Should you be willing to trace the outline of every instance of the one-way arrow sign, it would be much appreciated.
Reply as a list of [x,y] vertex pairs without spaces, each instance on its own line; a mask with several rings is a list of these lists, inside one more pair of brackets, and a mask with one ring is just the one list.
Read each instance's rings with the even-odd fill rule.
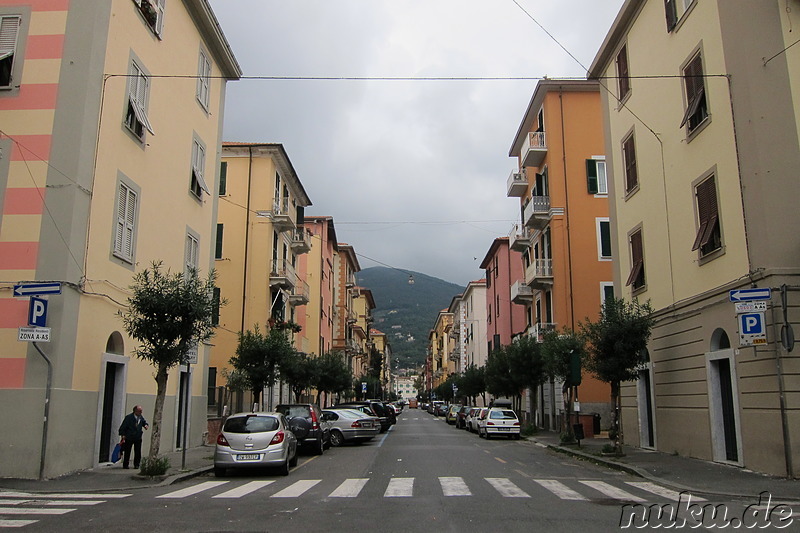
[[50,282],[48,283],[31,283],[14,285],[13,290],[13,294],[15,297],[22,296],[40,295],[47,294],[61,294],[61,282]]
[[741,289],[729,291],[729,297],[731,302],[749,301],[756,300],[769,300],[771,296],[771,288],[756,288],[754,289]]

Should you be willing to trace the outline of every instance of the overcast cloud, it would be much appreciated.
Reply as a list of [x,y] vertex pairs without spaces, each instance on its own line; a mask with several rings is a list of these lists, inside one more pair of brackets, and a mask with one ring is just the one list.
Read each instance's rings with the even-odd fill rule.
[[[507,154],[537,80],[467,81],[335,81],[243,80],[228,84],[224,140],[282,143],[313,203],[306,214],[333,216],[339,240],[353,245],[363,269],[377,265],[370,258],[399,269],[417,271],[463,285],[484,275],[478,267],[495,237],[507,235],[519,213],[518,199],[506,197],[506,179],[516,163]],[[364,77],[583,77],[586,71],[571,58],[526,14],[526,10],[587,68],[624,0],[517,0],[524,10],[510,0],[210,0],[245,76]]]

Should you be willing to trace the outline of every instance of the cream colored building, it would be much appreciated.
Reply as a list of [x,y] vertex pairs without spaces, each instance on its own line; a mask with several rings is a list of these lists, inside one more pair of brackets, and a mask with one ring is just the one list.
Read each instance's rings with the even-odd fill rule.
[[[798,324],[800,249],[797,170],[800,165],[800,48],[792,47],[800,21],[800,4],[795,0],[626,0],[591,67],[589,75],[602,83],[615,270],[615,293],[625,298],[651,302],[656,311],[656,323],[640,379],[623,387],[623,427],[627,443],[779,475],[797,476],[800,465],[800,358],[781,343],[781,331]],[[771,296],[762,301],[766,310],[744,319],[732,302],[730,290],[771,288]]]
[[[220,137],[226,82],[242,74],[207,0],[166,2],[21,0],[0,3],[4,68],[0,77],[0,122],[4,134],[0,142],[0,290],[0,400],[6,434],[0,446],[0,477],[51,477],[106,463],[118,438],[119,422],[137,404],[143,405],[145,417],[151,420],[156,393],[152,366],[135,357],[136,342],[127,336],[117,313],[123,309],[134,275],[159,260],[174,273],[194,266],[205,276],[213,265],[214,224],[216,219]],[[206,425],[206,368],[210,346],[199,346],[195,364],[170,371],[162,428],[161,452],[182,447],[181,432],[190,418],[187,446],[201,445]],[[52,363],[49,414],[43,423],[49,366],[29,342],[18,342],[17,328],[27,324],[28,298],[14,298],[11,282],[59,281],[62,293],[47,296],[50,341],[39,346]],[[149,449],[150,433],[145,434],[144,453]]]

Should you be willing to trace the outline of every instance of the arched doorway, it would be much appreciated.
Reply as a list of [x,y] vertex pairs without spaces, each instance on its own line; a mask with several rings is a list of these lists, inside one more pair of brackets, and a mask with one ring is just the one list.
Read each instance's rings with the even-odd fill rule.
[[734,352],[727,334],[721,327],[713,332],[710,344],[710,350],[706,355],[706,363],[708,379],[709,411],[713,456],[715,461],[742,464],[741,455],[741,443],[737,385]]
[[125,413],[125,380],[128,358],[124,356],[124,342],[121,334],[116,331],[109,335],[101,363],[101,380],[99,394],[99,430],[97,440],[97,463],[109,462],[114,447],[117,441],[117,430]]

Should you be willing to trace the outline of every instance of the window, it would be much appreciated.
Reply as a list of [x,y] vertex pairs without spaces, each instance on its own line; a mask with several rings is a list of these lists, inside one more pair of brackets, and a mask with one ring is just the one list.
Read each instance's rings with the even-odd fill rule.
[[606,164],[604,159],[597,159],[594,158],[586,160],[587,174],[587,188],[589,194],[608,194],[607,186]]
[[627,51],[627,46],[624,44],[618,53],[615,61],[618,81],[618,98],[620,101],[626,98],[630,91],[630,82]]
[[623,159],[625,170],[625,188],[626,194],[633,192],[638,186],[638,175],[635,150],[634,136],[631,133],[623,142]]
[[129,263],[133,263],[136,227],[136,221],[138,194],[132,188],[121,182],[118,189],[117,208],[117,217],[114,241],[114,255],[124,260]]
[[198,139],[194,139],[192,151],[192,164],[190,189],[193,194],[199,198],[201,197],[203,191],[207,194],[211,194],[203,177],[205,165],[205,149]]
[[597,228],[598,244],[599,260],[606,260],[611,259],[612,255],[611,248],[611,240],[610,223],[609,219],[606,218],[602,219],[597,219]]
[[185,271],[187,272],[198,269],[199,261],[199,239],[191,233],[187,233],[186,239],[185,256]]
[[136,62],[131,62],[129,75],[128,98],[128,105],[125,119],[125,123],[128,128],[139,140],[144,141],[146,130],[152,134],[154,134],[152,127],[147,116],[147,109],[150,81],[148,77]]
[[223,241],[223,224],[219,223],[217,225],[216,238],[215,255],[215,259],[223,259],[222,253]]
[[691,5],[695,0],[665,0],[665,9],[667,29],[668,33],[674,30],[682,16],[686,13]]
[[605,301],[609,299],[614,297],[614,287],[613,282],[601,282],[601,303],[605,303]]
[[210,88],[211,62],[202,49],[199,54],[198,76],[197,85],[197,98],[203,108],[208,109],[210,100]]
[[645,286],[645,274],[643,260],[643,249],[641,229],[634,231],[630,236],[629,241],[632,267],[628,278],[626,282],[626,286],[632,286],[633,290],[637,290]]
[[220,312],[221,300],[221,289],[217,287],[213,287],[213,295],[212,299],[213,303],[212,314],[212,323],[215,327],[219,325]]
[[20,16],[4,16],[0,18],[0,88],[12,88],[14,80],[14,72],[15,58],[17,51],[17,44],[19,32],[22,20]]
[[690,133],[696,129],[708,116],[708,111],[707,100],[705,92],[701,54],[697,54],[689,63],[683,71],[683,77],[686,94],[687,108],[679,127],[682,127],[688,123],[688,132]]
[[227,194],[227,170],[228,162],[222,162],[220,168],[219,194],[219,196],[223,196]]
[[704,256],[721,248],[722,243],[719,219],[715,179],[713,175],[700,183],[695,190],[699,225],[693,246],[691,251],[700,250],[700,255]]
[[165,0],[133,0],[133,2],[138,8],[141,14],[150,28],[156,35],[161,36],[163,31],[165,4]]

